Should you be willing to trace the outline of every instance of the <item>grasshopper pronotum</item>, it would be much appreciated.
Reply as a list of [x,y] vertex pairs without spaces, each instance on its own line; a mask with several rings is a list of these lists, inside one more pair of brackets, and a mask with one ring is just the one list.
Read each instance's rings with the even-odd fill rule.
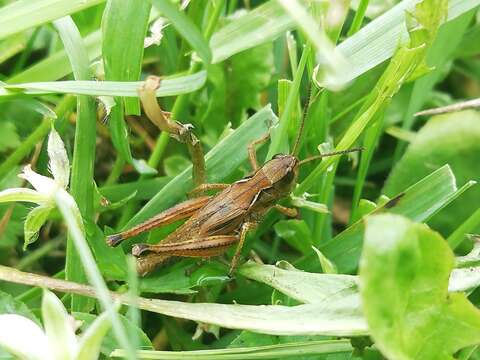
[[[123,240],[149,230],[188,218],[186,222],[156,245],[144,244],[135,244],[132,249],[132,254],[138,257],[137,270],[143,275],[172,257],[208,257],[220,255],[231,245],[238,244],[230,268],[230,275],[236,267],[247,232],[255,227],[272,207],[289,217],[297,216],[297,210],[280,206],[277,202],[289,195],[295,186],[299,167],[307,162],[327,156],[337,155],[360,150],[354,149],[323,154],[300,160],[296,157],[307,111],[305,109],[292,154],[278,154],[259,168],[257,163],[255,146],[268,140],[268,133],[248,146],[248,155],[254,173],[231,184],[204,184],[196,180],[196,186],[190,194],[198,195],[210,190],[220,190],[216,195],[196,197],[175,205],[143,223],[123,232],[108,236],[107,241],[109,245],[116,246]],[[161,129],[174,134],[176,138],[188,143],[191,155],[195,158],[201,150],[192,151],[193,145],[197,146],[198,142],[189,132],[190,128],[167,119],[159,107],[151,89],[143,90],[141,97],[146,113],[151,119],[155,118]],[[203,160],[199,165],[194,160],[194,174],[204,174],[203,169],[197,169],[204,166]],[[150,81],[150,86],[157,86],[154,81]]]

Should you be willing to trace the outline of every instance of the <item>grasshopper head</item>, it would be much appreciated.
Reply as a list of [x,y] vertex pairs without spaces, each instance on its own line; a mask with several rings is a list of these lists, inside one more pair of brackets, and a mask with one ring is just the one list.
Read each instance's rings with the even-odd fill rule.
[[298,160],[294,155],[277,154],[268,162],[262,167],[262,172],[270,181],[273,187],[281,193],[287,195],[295,185],[298,173]]

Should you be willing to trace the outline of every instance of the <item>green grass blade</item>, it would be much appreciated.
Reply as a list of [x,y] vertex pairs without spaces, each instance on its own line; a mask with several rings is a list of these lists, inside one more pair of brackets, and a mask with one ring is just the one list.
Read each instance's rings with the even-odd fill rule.
[[235,20],[214,33],[210,41],[210,46],[212,50],[212,62],[217,63],[226,59],[233,55],[242,51],[275,39],[286,31],[294,28],[294,22],[281,6],[276,0],[271,0]]
[[[343,42],[337,47],[351,65],[347,80],[351,81],[388,59],[394,54],[399,44],[407,40],[408,36],[407,30],[405,24],[405,15],[406,11],[413,11],[414,7],[418,2],[418,0],[404,0],[388,11],[368,24],[352,36]],[[451,20],[474,8],[480,4],[480,0],[449,0],[448,20]]]
[[190,45],[198,54],[205,64],[210,63],[212,56],[209,45],[200,31],[194,23],[189,19],[185,13],[181,11],[169,0],[152,0],[153,5],[166,17],[170,20],[177,31]]
[[[270,127],[277,122],[277,118],[268,105],[258,112],[244,123],[229,136],[216,145],[206,156],[206,164],[208,179],[210,183],[220,182],[247,159],[247,147],[249,143],[259,138],[265,133],[269,131]],[[143,221],[153,216],[163,210],[172,205],[185,195],[187,191],[191,189],[192,185],[192,172],[190,166],[173,179],[156,194],[128,223],[126,227],[130,227]]]
[[[93,212],[94,178],[93,173],[95,156],[96,124],[96,108],[92,98],[80,95],[77,100],[77,116],[71,178],[70,182],[71,192],[77,203],[83,218],[89,220],[93,220]],[[90,79],[91,75],[89,67],[90,63],[78,29],[70,16],[55,21],[55,25],[64,44],[65,50],[69,58],[75,78],[81,80]],[[67,240],[66,279],[82,282],[86,281],[85,273],[81,269],[81,260],[75,248],[71,238]],[[77,311],[85,310],[88,306],[87,299],[72,296],[72,310]]]
[[316,49],[318,62],[320,62],[319,73],[313,76],[316,80],[320,77],[325,86],[334,89],[339,89],[347,83],[343,80],[350,69],[348,64],[341,53],[337,50],[324,31],[320,30],[319,26],[316,21],[312,18],[305,8],[296,0],[279,0],[279,2],[294,20],[298,28],[301,29]]
[[[139,80],[141,71],[144,49],[144,39],[146,34],[151,5],[148,1],[126,0],[108,0],[102,20],[103,41],[102,39],[102,55],[104,63],[106,80],[127,81],[135,81]],[[140,115],[140,105],[138,99],[133,99],[125,98],[125,115]],[[114,108],[112,112],[119,110]]]
[[0,31],[0,39],[2,39],[16,33],[51,21],[101,3],[106,0],[37,0],[33,1],[29,0],[19,0],[0,8],[0,24],[2,24]]
[[[348,340],[317,340],[319,341],[296,342],[284,344],[270,345],[251,347],[188,351],[138,351],[136,356],[140,359],[186,360],[187,359],[210,360],[236,360],[275,359],[281,359],[287,357],[302,357],[310,355],[314,355],[353,352],[353,348]],[[113,352],[110,356],[115,357],[121,357],[125,356],[125,351],[118,349]]]
[[[143,85],[143,81],[132,81],[128,82],[116,81],[86,81],[78,80],[74,81],[38,82],[34,83],[12,84],[4,85],[3,90],[0,87],[0,95],[12,95],[12,91],[5,91],[8,89],[18,89],[26,94],[35,95],[54,93],[85,95],[96,96],[119,96],[138,97],[138,89]],[[161,81],[160,86],[156,92],[157,97],[173,96],[193,92],[199,89],[205,84],[206,78],[206,71],[201,71],[190,75],[185,75],[167,78]]]
[[351,36],[360,30],[363,21],[365,16],[365,14],[369,4],[369,0],[360,0],[358,7],[351,25],[347,34],[347,36]]
[[272,133],[271,138],[271,142],[267,156],[267,160],[271,158],[278,153],[284,153],[289,149],[284,149],[283,145],[288,143],[288,130],[292,115],[298,103],[301,80],[303,75],[308,57],[311,50],[310,47],[306,47],[303,52],[302,56],[297,67],[296,74],[295,72],[293,82],[289,88],[288,96],[280,118],[279,125]]

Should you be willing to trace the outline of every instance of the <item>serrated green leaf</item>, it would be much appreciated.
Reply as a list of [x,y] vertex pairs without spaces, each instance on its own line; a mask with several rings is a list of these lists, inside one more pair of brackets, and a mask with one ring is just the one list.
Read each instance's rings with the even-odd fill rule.
[[416,224],[405,218],[397,215],[379,215],[370,217],[366,221],[365,243],[360,266],[360,290],[364,311],[373,339],[384,355],[393,359],[453,359],[452,355],[461,348],[480,343],[480,311],[471,304],[463,293],[447,294],[448,281],[453,265],[453,255],[446,242],[436,233],[423,224]]

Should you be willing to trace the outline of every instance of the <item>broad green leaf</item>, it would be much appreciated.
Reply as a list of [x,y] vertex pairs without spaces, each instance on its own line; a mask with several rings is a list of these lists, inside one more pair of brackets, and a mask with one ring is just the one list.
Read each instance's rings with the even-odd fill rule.
[[53,209],[53,205],[41,205],[31,210],[28,214],[24,224],[24,243],[23,248],[25,251],[26,247],[37,240],[39,230],[47,220],[49,215]]
[[0,8],[0,22],[2,25],[0,32],[0,39],[19,32],[45,23],[90,7],[103,2],[105,0],[38,0],[34,1],[26,0],[19,0]]
[[[138,97],[138,89],[143,85],[143,81],[133,81],[129,82],[113,81],[58,81],[56,82],[44,82],[17,84],[8,84],[3,87],[2,95],[12,95],[12,91],[5,91],[8,89],[18,89],[27,94],[39,95],[53,93],[69,93],[82,95],[99,96],[115,96]],[[192,75],[187,75],[167,78],[161,81],[161,85],[156,92],[157,97],[171,96],[178,95],[195,91],[202,87],[206,79],[206,71],[201,71]]]
[[[194,359],[211,360],[209,359],[228,360],[259,359],[278,359],[287,357],[289,358],[293,357],[297,359],[301,356],[302,357],[311,355],[316,356],[321,354],[350,353],[353,349],[348,340],[321,340],[319,341],[313,341],[295,342],[283,344],[222,349],[173,352],[169,351],[139,351],[137,354],[139,359],[156,359],[173,360]],[[111,354],[112,357],[123,357],[125,354],[124,350],[118,349]]]
[[[447,164],[451,167],[460,186],[471,180],[480,181],[480,177],[477,170],[478,160],[477,154],[480,149],[478,139],[480,135],[480,113],[473,111],[466,111],[438,116],[431,119],[418,132],[414,140],[409,146],[405,154],[393,169],[387,180],[383,191],[389,196],[410,185],[432,170]],[[433,228],[447,234],[452,232],[477,209],[480,201],[480,188],[476,186],[465,194],[439,214],[432,219],[430,223]],[[474,232],[479,229],[470,230]]]
[[[206,156],[206,165],[209,183],[219,182],[233,172],[241,164],[247,159],[247,145],[269,131],[270,127],[276,124],[277,118],[268,105],[262,109],[250,118],[241,124],[240,127],[227,137],[220,141]],[[149,218],[170,206],[183,197],[192,186],[191,173],[191,166],[173,179],[156,194],[128,223],[126,229]]]
[[190,45],[198,54],[205,64],[210,63],[212,56],[209,45],[197,27],[185,13],[181,11],[169,0],[152,0],[153,5],[166,17],[170,20],[173,25],[178,32]]
[[238,271],[240,274],[251,279],[265,283],[288,296],[304,303],[312,304],[339,300],[350,304],[349,307],[357,312],[357,316],[361,317],[360,305],[360,301],[358,293],[358,278],[352,275],[328,274],[312,273],[294,269],[284,269],[270,265],[260,265],[250,262],[240,267]]
[[49,345],[52,352],[57,359],[74,360],[77,352],[77,341],[73,325],[65,308],[61,301],[51,292],[44,289],[42,301],[42,314],[43,322]]
[[425,225],[414,223],[402,216],[385,214],[366,218],[365,244],[360,265],[360,290],[364,311],[373,339],[384,355],[393,359],[453,359],[453,353],[467,346],[478,344],[480,340],[480,311],[470,303],[464,294],[457,293],[447,294],[448,281],[453,265],[453,254],[444,239]]

